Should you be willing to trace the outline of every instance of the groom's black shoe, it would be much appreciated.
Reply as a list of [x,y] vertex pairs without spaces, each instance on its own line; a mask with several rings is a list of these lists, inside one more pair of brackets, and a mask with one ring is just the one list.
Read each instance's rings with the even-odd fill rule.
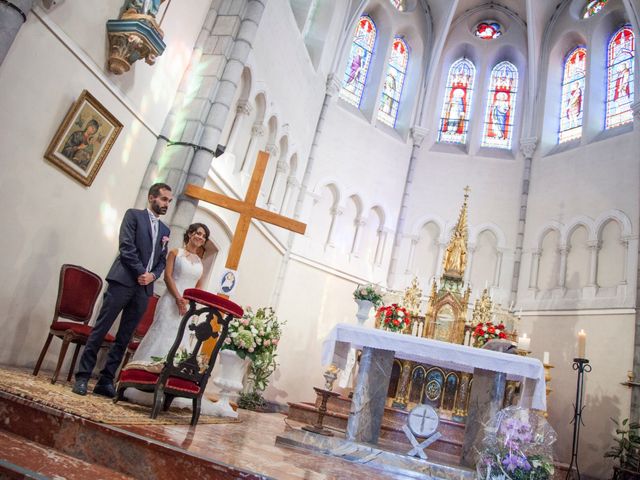
[[80,378],[76,379],[76,380],[72,390],[73,393],[83,396],[87,394],[87,387],[88,379]]
[[112,383],[97,383],[94,388],[93,391],[94,394],[104,396],[109,398],[113,398],[117,395],[114,387]]

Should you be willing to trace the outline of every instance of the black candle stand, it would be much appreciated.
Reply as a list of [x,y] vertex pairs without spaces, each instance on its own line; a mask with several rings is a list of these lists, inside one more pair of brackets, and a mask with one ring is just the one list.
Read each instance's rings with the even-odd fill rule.
[[580,430],[581,424],[584,425],[582,418],[584,386],[584,374],[590,372],[592,368],[587,358],[573,358],[573,369],[578,372],[576,392],[576,400],[574,405],[573,426],[573,437],[571,461],[565,479],[566,480],[574,478],[581,479],[578,463],[578,453]]

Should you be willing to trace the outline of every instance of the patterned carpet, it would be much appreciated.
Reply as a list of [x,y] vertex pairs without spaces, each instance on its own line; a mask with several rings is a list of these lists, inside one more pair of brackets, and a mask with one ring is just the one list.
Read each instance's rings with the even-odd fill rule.
[[[72,393],[70,384],[60,380],[53,386],[50,382],[51,374],[47,372],[40,372],[39,376],[35,377],[28,371],[6,367],[0,367],[0,391],[15,395],[32,401],[36,403],[97,422],[115,425],[145,425],[160,424],[189,425],[191,418],[191,409],[171,409],[167,412],[161,412],[156,419],[149,418],[150,412],[150,407],[136,405],[125,402],[113,403],[110,399],[90,394],[83,397]],[[199,419],[199,424],[239,423],[238,419],[211,417],[202,414]]]

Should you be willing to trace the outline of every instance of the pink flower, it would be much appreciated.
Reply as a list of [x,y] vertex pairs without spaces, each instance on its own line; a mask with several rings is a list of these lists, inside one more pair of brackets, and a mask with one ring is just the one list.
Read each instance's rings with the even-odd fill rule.
[[163,250],[164,248],[165,250],[169,241],[170,240],[168,236],[163,236],[161,240]]

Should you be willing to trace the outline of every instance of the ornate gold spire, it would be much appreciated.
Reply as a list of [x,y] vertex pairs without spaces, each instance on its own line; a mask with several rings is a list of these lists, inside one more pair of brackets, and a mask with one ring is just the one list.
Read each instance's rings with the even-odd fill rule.
[[448,246],[445,253],[443,264],[444,276],[455,278],[463,278],[466,264],[468,233],[467,226],[467,202],[470,189],[468,185],[465,189],[464,201],[461,209],[456,227],[453,232]]

